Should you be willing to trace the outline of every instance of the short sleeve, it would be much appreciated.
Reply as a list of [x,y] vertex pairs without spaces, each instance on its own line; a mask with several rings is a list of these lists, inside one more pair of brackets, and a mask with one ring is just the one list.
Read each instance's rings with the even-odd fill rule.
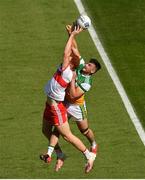
[[71,71],[70,66],[69,66],[63,71],[62,72],[62,77],[65,81],[69,83],[70,82],[71,82],[73,74],[72,69]]
[[78,86],[85,92],[86,92],[90,90],[91,86],[90,84],[86,83],[82,83]]
[[81,56],[80,61],[80,65],[83,64],[84,66],[85,62],[84,60]]

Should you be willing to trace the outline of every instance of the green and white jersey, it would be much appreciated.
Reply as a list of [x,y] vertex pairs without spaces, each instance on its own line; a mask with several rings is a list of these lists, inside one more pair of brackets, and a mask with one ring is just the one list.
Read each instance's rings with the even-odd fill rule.
[[76,86],[78,86],[85,92],[89,91],[91,87],[92,83],[92,79],[91,75],[86,75],[82,74],[82,69],[84,68],[85,64],[85,62],[83,58],[81,58],[80,61],[80,65],[77,67],[76,72],[77,76],[76,81]]

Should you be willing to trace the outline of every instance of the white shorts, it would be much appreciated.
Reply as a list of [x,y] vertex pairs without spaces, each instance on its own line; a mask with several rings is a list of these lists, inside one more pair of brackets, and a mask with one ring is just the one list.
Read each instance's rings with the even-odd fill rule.
[[85,101],[83,105],[78,105],[74,104],[66,103],[66,107],[68,115],[68,117],[72,117],[75,118],[76,121],[81,121],[85,119],[87,119],[87,111]]

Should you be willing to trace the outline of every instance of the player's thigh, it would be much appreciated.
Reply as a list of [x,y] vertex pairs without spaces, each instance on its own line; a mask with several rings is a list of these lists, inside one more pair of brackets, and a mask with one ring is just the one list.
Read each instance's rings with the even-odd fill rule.
[[67,136],[71,134],[72,134],[70,128],[68,121],[67,121],[61,125],[57,126],[55,126],[59,133],[63,136]]

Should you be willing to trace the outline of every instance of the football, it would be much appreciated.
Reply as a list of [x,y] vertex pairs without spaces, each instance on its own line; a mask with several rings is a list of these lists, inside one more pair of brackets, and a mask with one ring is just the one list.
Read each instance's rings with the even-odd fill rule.
[[78,25],[84,29],[88,29],[91,25],[91,19],[86,15],[81,15],[81,16],[77,18],[76,23]]

